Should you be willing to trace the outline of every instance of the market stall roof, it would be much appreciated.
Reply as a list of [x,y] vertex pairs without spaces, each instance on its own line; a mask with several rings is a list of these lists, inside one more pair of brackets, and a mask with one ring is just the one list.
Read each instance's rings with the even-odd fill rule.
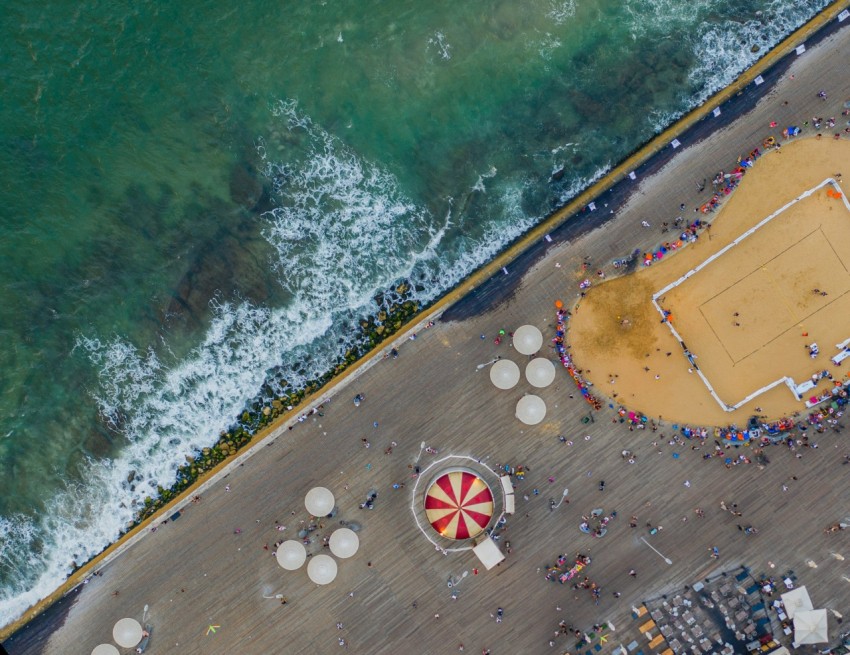
[[797,611],[813,610],[813,606],[812,602],[808,594],[805,586],[801,586],[780,595],[787,614],[789,618],[793,619]]
[[794,630],[794,640],[795,644],[815,644],[828,642],[828,619],[826,609],[818,609],[814,610],[798,610],[793,618]]
[[426,516],[432,527],[441,535],[447,538],[457,540],[467,539],[478,535],[487,527],[494,513],[493,495],[487,483],[472,471],[465,469],[456,469],[440,474],[429,487],[425,497]]
[[314,487],[308,491],[305,497],[305,506],[307,510],[311,515],[319,517],[327,515],[333,511],[335,504],[335,498],[332,492],[324,487]]

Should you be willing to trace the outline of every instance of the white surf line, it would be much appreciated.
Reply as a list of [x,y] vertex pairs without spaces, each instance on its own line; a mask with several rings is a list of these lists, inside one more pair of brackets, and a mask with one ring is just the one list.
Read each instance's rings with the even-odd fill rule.
[[[675,281],[653,294],[651,302],[664,320],[666,319],[664,311],[656,300],[678,286],[742,242],[764,226],[797,203],[811,196],[818,191],[828,185],[833,186],[841,195],[841,199],[846,209],[850,213],[850,202],[835,178],[829,177],[816,186],[806,191],[765,218],[713,255],[709,257]],[[694,363],[694,369],[714,399],[725,412],[733,412],[752,400],[781,384],[788,386],[797,400],[802,400],[796,391],[797,385],[791,377],[784,376],[756,390],[738,402],[731,405],[722,400],[699,367]],[[665,322],[673,335],[684,348],[684,340],[672,324],[665,320]],[[850,344],[850,337],[843,344]],[[694,353],[690,353],[693,358],[697,357]]]

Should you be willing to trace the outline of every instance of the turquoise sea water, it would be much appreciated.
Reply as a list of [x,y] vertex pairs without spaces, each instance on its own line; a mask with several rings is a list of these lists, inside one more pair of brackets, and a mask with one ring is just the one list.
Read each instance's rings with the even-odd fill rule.
[[[758,56],[827,3],[823,0],[502,0],[458,2],[399,0],[302,2],[250,0],[231,6],[208,0],[174,3],[97,1],[29,3],[12,0],[0,15],[4,75],[0,120],[0,622],[5,624],[61,583],[69,571],[111,542],[158,483],[167,486],[187,454],[214,441],[258,392],[273,368],[297,384],[327,370],[353,336],[358,317],[374,311],[373,296],[403,278],[416,280],[422,302],[443,292],[664,126],[731,80]],[[549,177],[563,167],[565,176],[555,184]]]

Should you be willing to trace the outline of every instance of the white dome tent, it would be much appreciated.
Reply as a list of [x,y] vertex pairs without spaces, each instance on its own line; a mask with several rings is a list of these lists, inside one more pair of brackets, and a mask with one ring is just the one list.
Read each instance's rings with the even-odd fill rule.
[[548,359],[541,357],[530,360],[526,367],[525,374],[528,381],[532,386],[540,388],[546,387],[554,381],[556,374],[556,370],[554,364]]
[[277,549],[275,555],[278,563],[284,570],[296,570],[302,566],[306,560],[306,550],[303,544],[299,541],[291,540],[286,540]]
[[326,516],[333,511],[335,504],[335,499],[333,493],[325,487],[316,487],[307,492],[305,499],[305,506],[308,512],[312,515],[318,517]]
[[142,627],[137,620],[130,618],[124,618],[115,623],[113,630],[113,638],[116,643],[123,648],[133,648],[139,644],[143,637],[143,632]]
[[310,580],[319,585],[326,585],[332,582],[336,578],[338,569],[336,561],[331,556],[320,554],[312,557],[307,567],[307,572]]
[[332,554],[339,558],[344,559],[351,557],[356,554],[359,548],[359,538],[355,532],[348,528],[339,528],[332,533],[329,540],[329,547]]
[[503,359],[498,361],[491,366],[490,371],[490,378],[492,383],[499,389],[505,390],[515,387],[520,378],[520,371],[518,365],[512,361]]
[[526,395],[519,400],[516,407],[516,417],[522,422],[528,425],[535,425],[541,422],[544,418],[546,414],[546,407],[545,403],[539,396],[533,395]]
[[120,655],[119,651],[114,645],[110,644],[100,644],[93,649],[91,655]]
[[523,325],[513,333],[513,343],[514,347],[520,354],[529,355],[533,355],[541,348],[543,341],[543,336],[539,329],[531,325]]

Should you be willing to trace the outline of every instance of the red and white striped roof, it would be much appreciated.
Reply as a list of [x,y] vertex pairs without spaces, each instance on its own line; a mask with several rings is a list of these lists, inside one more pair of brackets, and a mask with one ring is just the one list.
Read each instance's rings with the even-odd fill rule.
[[493,495],[488,485],[473,472],[466,470],[452,470],[441,475],[431,484],[425,497],[425,506],[427,519],[435,530],[444,537],[456,540],[468,539],[479,534],[486,528],[494,513]]

